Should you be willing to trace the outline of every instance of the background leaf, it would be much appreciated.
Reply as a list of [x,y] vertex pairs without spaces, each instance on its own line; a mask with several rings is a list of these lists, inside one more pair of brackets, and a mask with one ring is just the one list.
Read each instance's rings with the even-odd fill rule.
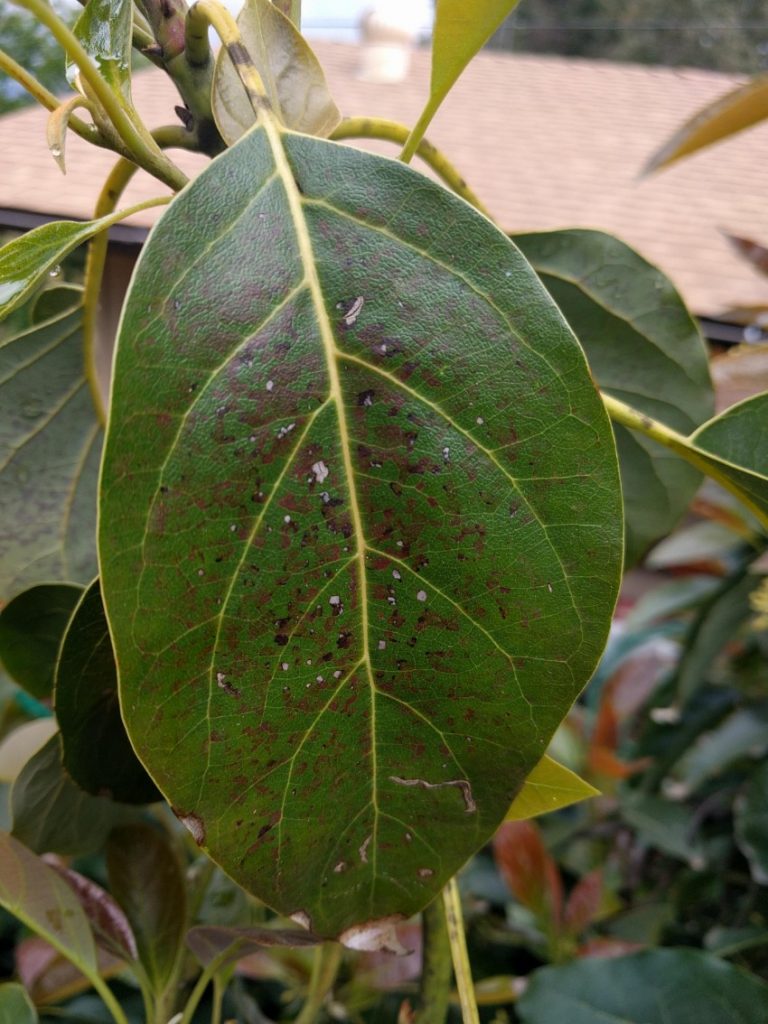
[[688,949],[656,949],[618,958],[582,960],[563,966],[545,968],[535,972],[526,991],[516,1005],[516,1011],[524,1024],[594,1024],[692,1024],[697,1021],[709,1024],[734,1024],[738,1021],[760,1024],[768,1023],[768,985],[754,976],[710,955]]
[[[706,349],[698,327],[668,277],[619,240],[600,231],[570,230],[512,235],[513,239],[536,269],[585,349],[592,373],[601,389],[686,435],[714,414],[714,402]],[[651,440],[614,423],[625,503],[627,560],[630,565],[637,561],[655,540],[667,535],[685,512],[701,480],[701,474],[682,459]]]
[[28,760],[39,751],[57,730],[57,724],[53,716],[25,722],[7,734],[0,743],[0,782],[13,782]]
[[58,264],[78,246],[126,215],[122,210],[115,214],[88,222],[55,221],[42,225],[14,239],[0,249],[0,321],[7,316],[27,299],[38,285],[44,282],[48,273],[57,270]]
[[[243,42],[261,77],[273,111],[282,124],[293,130],[323,137],[329,136],[342,118],[330,94],[323,71],[312,49],[292,22],[268,0],[247,0],[236,20]],[[212,110],[220,133],[228,145],[232,145],[255,123],[256,115],[226,48],[222,46],[217,56],[212,96]]]
[[546,755],[529,774],[507,813],[505,820],[510,821],[529,819],[599,795],[599,791],[570,770]]
[[167,836],[160,829],[144,824],[136,824],[116,829],[110,835],[106,852],[110,891],[125,913],[135,936],[139,959],[156,994],[162,994],[172,977],[183,942],[186,923],[186,889],[180,864]]
[[763,526],[768,526],[768,393],[762,393],[737,404],[701,426],[690,439],[697,449],[717,471],[729,479],[743,494],[750,503],[750,507],[761,519]]
[[45,699],[52,695],[55,667],[60,645],[70,617],[82,594],[82,588],[71,584],[43,584],[25,591],[9,602],[0,612],[0,658],[4,668],[17,683],[38,699]]
[[759,885],[768,885],[768,762],[764,762],[752,774],[742,795],[736,803],[735,828],[738,845],[749,861],[753,878]]
[[39,858],[13,837],[0,832],[0,904],[74,963],[88,978],[93,979],[98,970],[94,940],[86,917],[71,887]]
[[38,1018],[36,1011],[22,985],[14,983],[0,984],[0,1024],[37,1024]]
[[125,821],[130,812],[127,808],[100,797],[91,796],[80,789],[69,778],[62,768],[60,737],[56,734],[25,766],[13,785],[11,797],[14,836],[37,853],[53,852],[65,855],[79,855],[100,849],[113,826]]
[[0,600],[6,600],[34,583],[64,580],[88,583],[95,575],[96,490],[102,437],[83,369],[82,314],[80,309],[55,316],[0,344],[0,407],[5,411],[0,424],[0,515],[4,523],[14,525],[0,539]]
[[[133,0],[89,0],[75,25],[74,32],[104,79],[115,93],[127,106],[130,102],[130,89]],[[79,73],[75,64],[67,64],[67,79],[73,84]]]
[[621,550],[621,507],[611,432],[579,346],[525,260],[502,233],[455,196],[400,163],[290,132],[278,141],[269,121],[215,160],[174,202],[142,255],[124,313],[103,478],[100,539],[103,593],[119,663],[122,714],[140,757],[195,838],[237,881],[285,914],[306,914],[315,933],[332,938],[353,925],[418,910],[493,832],[601,653],[617,587]]
[[160,794],[133,751],[122,721],[117,692],[117,674],[111,640],[102,602],[99,581],[95,580],[85,591],[71,621],[62,645],[56,672],[55,708],[61,732],[63,766],[78,786],[92,795],[108,796],[123,803],[147,803],[160,799]]
[[221,966],[234,962],[254,952],[277,946],[292,948],[304,948],[318,945],[323,940],[302,929],[273,929],[262,927],[243,927],[199,926],[189,930],[186,937],[187,944],[202,965],[206,966],[229,949],[232,955]]
[[649,160],[645,169],[646,173],[661,169],[688,155],[725,139],[768,118],[768,75],[759,75],[747,83],[734,89],[699,111],[680,128]]

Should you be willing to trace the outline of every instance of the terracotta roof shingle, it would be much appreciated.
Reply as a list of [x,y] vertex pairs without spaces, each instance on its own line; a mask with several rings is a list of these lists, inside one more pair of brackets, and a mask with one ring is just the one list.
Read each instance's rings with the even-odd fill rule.
[[[721,234],[722,230],[768,242],[768,210],[765,169],[768,164],[768,126],[757,128],[646,180],[638,176],[649,155],[691,114],[741,81],[734,76],[697,70],[626,65],[535,55],[482,53],[462,76],[432,125],[428,136],[458,167],[505,229],[523,231],[575,226],[601,228],[620,236],[672,276],[695,313],[714,316],[728,308],[768,302],[768,282],[737,257]],[[68,176],[62,178],[45,145],[45,112],[29,109],[0,118],[0,149],[4,154],[0,176],[0,208],[79,218],[90,217],[95,196],[115,159],[113,154],[88,146],[71,133],[67,142]],[[416,120],[428,89],[429,53],[417,50],[406,82],[380,86],[357,78],[359,50],[347,44],[317,43],[316,48],[339,107],[345,115],[371,114],[411,124]],[[166,78],[153,70],[135,75],[134,96],[150,127],[174,122],[175,91]],[[126,194],[126,204],[160,193],[163,188],[142,172]],[[177,161],[190,175],[205,165],[204,158],[179,152]],[[148,226],[156,215],[151,210],[132,219],[133,224]],[[366,143],[366,147],[395,156],[396,149],[386,144]]]

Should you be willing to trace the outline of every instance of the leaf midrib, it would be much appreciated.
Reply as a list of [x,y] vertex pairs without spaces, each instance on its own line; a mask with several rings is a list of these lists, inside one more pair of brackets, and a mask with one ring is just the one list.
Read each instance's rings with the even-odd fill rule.
[[379,821],[376,712],[377,688],[373,677],[370,654],[367,580],[365,563],[366,545],[351,453],[350,436],[339,372],[338,359],[340,355],[329,319],[319,278],[313,249],[297,182],[291,169],[282,141],[282,133],[270,112],[263,110],[260,115],[267,140],[271,149],[277,173],[283,185],[295,231],[300,258],[318,325],[325,355],[330,387],[330,395],[336,407],[342,457],[348,487],[350,516],[355,537],[357,559],[362,653],[359,665],[364,664],[370,695],[370,713],[372,794],[371,801],[374,815],[371,844],[371,868],[372,872],[371,901],[377,873],[377,837]]

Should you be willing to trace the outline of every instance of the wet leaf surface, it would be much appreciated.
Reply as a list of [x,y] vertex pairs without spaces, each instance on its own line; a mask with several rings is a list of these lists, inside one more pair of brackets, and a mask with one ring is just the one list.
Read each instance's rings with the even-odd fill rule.
[[[514,235],[513,239],[536,269],[584,347],[594,378],[603,390],[686,435],[713,415],[714,401],[706,349],[698,327],[668,277],[619,240],[599,231],[568,230]],[[636,562],[652,543],[670,532],[688,507],[701,481],[701,474],[682,459],[655,442],[614,423],[625,501],[628,564]]]
[[[121,100],[130,102],[131,49],[132,45],[132,0],[90,0],[75,24],[74,32],[98,69],[102,77]],[[79,72],[75,65],[68,64],[67,75],[69,81],[73,83]]]
[[100,538],[103,592],[115,644],[124,720],[138,754],[193,836],[245,888],[323,937],[421,908],[493,832],[601,653],[616,593],[622,545],[621,505],[610,427],[576,341],[528,265],[504,235],[457,198],[401,164],[313,138],[277,132],[270,121],[220,156],[174,203],[141,258],[124,315],[104,472]]
[[5,411],[0,424],[0,517],[10,528],[0,539],[0,600],[6,600],[32,584],[64,580],[88,583],[97,572],[94,536],[96,527],[96,490],[102,437],[83,368],[82,314],[79,308],[46,320],[0,344],[0,407]]
[[82,588],[69,584],[42,584],[23,592],[8,603],[0,612],[0,661],[12,679],[38,699],[49,698],[52,694],[55,667],[60,645],[70,617],[82,594]]
[[[109,797],[124,803],[149,803],[161,798],[158,790],[135,755],[125,730],[120,712],[117,689],[117,670],[97,579],[85,591],[66,632],[56,670],[55,709],[61,732],[63,766],[76,784],[90,794]],[[0,614],[0,639],[3,618]]]

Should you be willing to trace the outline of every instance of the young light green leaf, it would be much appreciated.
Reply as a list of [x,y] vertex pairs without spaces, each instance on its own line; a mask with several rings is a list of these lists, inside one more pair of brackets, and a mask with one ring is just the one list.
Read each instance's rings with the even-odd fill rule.
[[743,793],[738,799],[735,806],[735,832],[738,845],[749,861],[753,879],[760,885],[768,885],[768,762],[764,762],[752,773]]
[[[323,71],[313,51],[290,19],[268,0],[247,0],[236,20],[243,42],[260,75],[273,110],[280,122],[292,130],[323,137],[329,136],[341,120],[341,115],[330,95]],[[212,96],[212,110],[220,133],[228,145],[233,145],[255,122],[256,116],[226,47],[221,47],[217,56]]]
[[0,831],[0,905],[20,920],[35,933],[45,939],[76,966],[91,980],[99,974],[94,939],[87,919],[75,894],[67,883],[38,857],[13,837]]
[[[167,202],[166,198],[157,198],[95,220],[85,222],[55,221],[42,225],[11,241],[0,249],[0,321],[21,304],[45,278],[47,273],[58,274],[60,262],[77,247],[113,224],[142,209]],[[89,4],[83,17],[90,8]]]
[[79,855],[93,852],[102,848],[111,829],[131,818],[130,809],[103,798],[91,796],[78,788],[64,772],[61,762],[60,738],[56,734],[27,763],[13,785],[11,792],[11,805],[13,820],[12,834],[36,853],[54,852],[64,855]]
[[82,594],[82,587],[71,584],[42,584],[23,592],[11,600],[0,612],[0,661],[13,680],[38,699],[46,699],[52,695],[55,668],[61,641],[72,613]]
[[[105,796],[124,803],[147,803],[160,799],[160,794],[136,756],[126,734],[120,712],[117,689],[117,674],[109,631],[102,604],[99,581],[95,580],[83,594],[65,634],[56,670],[55,709],[61,732],[64,767],[76,784],[90,794]],[[0,642],[3,613],[0,613]]]
[[[130,105],[130,90],[133,0],[89,0],[74,26],[74,32],[103,78],[125,107]],[[79,73],[76,65],[67,63],[67,79],[73,86]]]
[[526,820],[600,795],[598,790],[567,768],[545,755],[528,776],[506,815],[505,821]]
[[23,986],[15,983],[0,984],[0,1024],[38,1024],[38,1015]]
[[463,0],[436,0],[432,45],[432,66],[429,99],[404,149],[403,158],[408,160],[416,150],[429,124],[448,93],[468,64],[517,5],[520,0],[473,0],[472,4]]
[[78,107],[90,107],[89,101],[79,94],[75,94],[66,100],[50,114],[47,122],[46,131],[47,144],[51,154],[63,173],[66,174],[65,154],[66,138],[70,117]]
[[140,960],[156,995],[164,992],[173,974],[184,938],[186,918],[186,890],[181,866],[168,838],[160,829],[146,824],[135,824],[113,830],[107,843],[106,858],[111,893],[124,912],[133,931]]
[[698,950],[678,948],[646,951],[618,958],[586,958],[567,965],[543,968],[533,973],[528,987],[514,1008],[523,1024],[561,1024],[565,1019],[571,1024],[667,1024],[699,1021],[708,1024],[768,1024],[768,985],[752,974]]
[[745,504],[760,520],[764,526],[768,525],[768,393],[763,393],[736,404],[701,426],[690,438],[697,452],[704,457],[704,463],[738,490]]
[[668,166],[682,158],[730,137],[768,118],[768,75],[763,74],[729,92],[698,112],[679,129],[673,135],[648,161],[645,168],[646,174]]
[[0,467],[0,514],[3,522],[12,525],[0,539],[0,600],[8,600],[21,590],[39,582],[65,580],[88,582],[97,572],[94,537],[96,525],[96,493],[102,434],[93,406],[83,366],[81,309],[76,309],[49,319],[0,344]]
[[[585,349],[592,372],[600,388],[686,435],[714,414],[714,400],[706,349],[697,325],[668,277],[621,241],[601,231],[565,230],[511,236],[541,277]],[[627,564],[635,563],[655,541],[671,532],[686,510],[702,478],[695,468],[658,444],[615,423],[625,504]]]
[[579,346],[526,260],[501,232],[462,201],[401,163],[291,132],[281,133],[267,114],[256,128],[218,158],[178,197],[144,250],[124,311],[103,476],[100,541],[103,593],[120,669],[120,700],[129,736],[150,773],[196,839],[238,882],[286,915],[297,914],[324,938],[422,908],[497,827],[601,653],[616,594],[622,547],[621,505],[612,435]]

